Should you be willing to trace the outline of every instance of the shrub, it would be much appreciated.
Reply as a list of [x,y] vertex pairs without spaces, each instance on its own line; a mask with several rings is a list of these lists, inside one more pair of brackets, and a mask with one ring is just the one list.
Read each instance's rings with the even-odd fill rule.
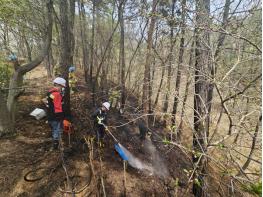
[[259,182],[254,184],[246,185],[243,186],[245,191],[256,196],[257,196],[261,197],[262,195],[262,183],[261,181]]

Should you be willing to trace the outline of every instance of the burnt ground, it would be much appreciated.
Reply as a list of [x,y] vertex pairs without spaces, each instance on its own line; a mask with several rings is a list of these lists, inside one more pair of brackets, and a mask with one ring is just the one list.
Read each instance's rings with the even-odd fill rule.
[[[126,196],[136,197],[145,196],[192,196],[191,191],[191,184],[188,184],[188,178],[183,169],[191,169],[191,162],[187,156],[178,148],[169,146],[162,143],[162,139],[165,134],[162,128],[157,126],[152,128],[153,134],[151,138],[152,142],[158,151],[161,161],[157,161],[165,165],[158,164],[141,146],[141,142],[139,138],[137,126],[134,124],[129,124],[117,128],[113,126],[128,122],[127,117],[120,116],[116,110],[112,109],[109,115],[109,124],[112,131],[124,146],[137,157],[146,162],[159,166],[158,170],[163,171],[166,165],[169,172],[168,176],[163,177],[133,168],[128,165],[126,172],[126,187],[124,187],[124,177],[123,162],[114,149],[114,142],[109,135],[105,140],[105,146],[100,152],[96,144],[93,145],[94,150],[86,146],[84,138],[91,139],[94,133],[92,126],[92,122],[89,117],[94,108],[91,104],[91,98],[90,89],[80,80],[78,88],[78,92],[72,96],[72,109],[74,129],[74,133],[71,137],[71,146],[68,146],[68,136],[64,133],[63,140],[63,150],[59,151],[49,151],[52,144],[50,129],[45,119],[38,121],[28,115],[32,110],[37,107],[43,108],[41,101],[44,95],[45,89],[34,89],[26,90],[19,100],[19,108],[16,125],[16,133],[12,136],[7,137],[0,139],[0,196],[22,197],[33,196],[50,196],[54,197],[65,196],[103,196],[103,187],[107,196],[124,196],[126,188]],[[39,85],[48,84],[45,77],[37,80]],[[134,98],[129,100],[130,103],[135,103]],[[72,195],[72,187],[76,193]],[[175,179],[179,180],[177,185]],[[71,183],[68,187],[66,183]],[[68,195],[65,191],[69,191]]]

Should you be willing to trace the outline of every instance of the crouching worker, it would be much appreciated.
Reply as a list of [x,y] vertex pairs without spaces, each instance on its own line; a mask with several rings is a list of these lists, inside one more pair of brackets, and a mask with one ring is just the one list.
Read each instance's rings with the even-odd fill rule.
[[110,104],[109,102],[105,102],[101,105],[103,106],[99,108],[92,114],[93,121],[94,119],[94,124],[96,135],[96,139],[99,146],[103,146],[103,141],[105,134],[105,125],[107,125],[107,110],[108,112],[110,108]]
[[143,120],[139,120],[138,122],[138,126],[140,135],[140,139],[142,142],[147,139],[150,139],[151,135],[151,133],[147,127],[145,121]]
[[49,90],[47,94],[47,110],[48,122],[50,126],[52,131],[53,145],[53,149],[58,149],[59,143],[59,141],[61,134],[62,127],[64,115],[63,108],[63,97],[64,93],[63,93],[66,86],[66,80],[60,77],[58,77],[52,82],[54,83],[54,87]]

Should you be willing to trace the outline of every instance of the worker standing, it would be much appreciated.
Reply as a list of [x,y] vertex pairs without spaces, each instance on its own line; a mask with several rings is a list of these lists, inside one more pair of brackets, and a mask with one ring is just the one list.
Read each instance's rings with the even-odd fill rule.
[[75,68],[74,66],[70,66],[69,69],[69,83],[70,93],[74,93],[76,90],[76,86],[77,80],[75,74]]
[[109,102],[105,102],[101,105],[103,106],[99,108],[92,114],[92,117],[94,121],[94,126],[96,130],[96,139],[99,146],[103,146],[103,141],[105,134],[105,125],[107,125],[107,112],[108,112],[110,108],[110,104]]
[[60,77],[61,76],[61,72],[59,64],[56,64],[53,69],[54,77]]
[[141,147],[143,147],[146,140],[151,140],[151,132],[150,132],[148,127],[147,126],[146,122],[142,119],[139,119],[137,122],[139,130],[139,134],[141,143]]
[[58,77],[52,82],[54,83],[54,87],[49,90],[47,94],[47,110],[48,122],[50,126],[52,131],[53,145],[53,149],[58,149],[60,136],[61,136],[62,125],[64,117],[63,106],[63,100],[64,90],[66,86],[66,80],[60,77]]
[[109,101],[113,109],[114,108],[118,108],[119,110],[120,106],[120,102],[121,94],[120,90],[119,90],[116,88],[111,88],[109,91]]

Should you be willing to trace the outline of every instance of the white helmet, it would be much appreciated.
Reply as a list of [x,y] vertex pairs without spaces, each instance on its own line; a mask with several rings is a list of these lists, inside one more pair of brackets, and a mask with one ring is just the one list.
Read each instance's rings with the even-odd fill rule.
[[102,104],[108,111],[110,108],[110,103],[109,102],[105,102]]
[[54,79],[53,82],[54,83],[60,85],[64,87],[66,87],[66,80],[60,77],[58,77]]

